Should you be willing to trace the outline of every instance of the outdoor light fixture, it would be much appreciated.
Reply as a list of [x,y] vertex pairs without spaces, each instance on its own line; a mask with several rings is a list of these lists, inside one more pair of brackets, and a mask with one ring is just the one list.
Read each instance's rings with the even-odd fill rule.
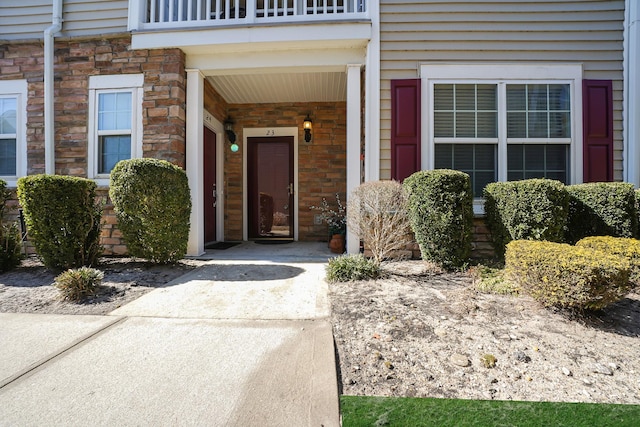
[[240,149],[239,148],[238,144],[236,144],[236,135],[233,129],[234,122],[232,121],[230,117],[228,117],[226,121],[225,119],[224,125],[224,129],[228,140],[230,144],[230,148],[232,152],[236,152]]
[[303,123],[303,127],[305,134],[304,138],[305,142],[309,143],[311,140],[312,121],[309,116],[309,114],[307,114],[306,118],[305,118]]

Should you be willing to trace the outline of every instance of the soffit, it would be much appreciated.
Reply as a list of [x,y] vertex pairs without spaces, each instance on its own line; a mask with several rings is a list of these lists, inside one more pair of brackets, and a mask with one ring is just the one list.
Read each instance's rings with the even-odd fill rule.
[[290,73],[284,72],[280,73],[237,74],[209,76],[207,79],[226,101],[231,104],[264,103],[300,102],[333,102],[346,100],[346,72],[318,72]]

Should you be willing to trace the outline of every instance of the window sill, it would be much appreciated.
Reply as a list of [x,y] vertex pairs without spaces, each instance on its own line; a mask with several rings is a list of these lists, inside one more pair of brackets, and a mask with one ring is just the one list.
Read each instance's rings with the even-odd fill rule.
[[95,182],[98,187],[107,187],[108,189],[110,182],[110,178],[100,177],[92,177],[94,178],[89,178],[91,179]]
[[474,217],[479,218],[484,218],[485,216],[485,212],[484,208],[485,200],[482,198],[474,198],[473,203],[473,211]]

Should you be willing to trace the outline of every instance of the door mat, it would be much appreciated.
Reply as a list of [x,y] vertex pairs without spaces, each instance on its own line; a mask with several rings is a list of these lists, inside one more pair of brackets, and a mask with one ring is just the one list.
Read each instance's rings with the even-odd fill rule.
[[240,244],[240,242],[214,242],[216,243],[212,243],[205,245],[205,249],[211,249],[224,250]]
[[269,245],[284,244],[288,244],[293,242],[293,240],[268,240],[264,239],[266,240],[255,240],[254,243],[259,244]]

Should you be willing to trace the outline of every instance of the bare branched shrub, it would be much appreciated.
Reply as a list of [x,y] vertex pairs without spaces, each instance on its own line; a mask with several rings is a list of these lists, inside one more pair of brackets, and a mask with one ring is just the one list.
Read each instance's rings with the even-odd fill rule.
[[413,241],[406,204],[407,196],[401,184],[396,181],[376,181],[363,183],[352,192],[347,211],[347,224],[350,230],[356,234],[364,241],[365,245],[371,252],[374,261],[379,264],[384,260],[392,258],[395,252],[403,249]]

